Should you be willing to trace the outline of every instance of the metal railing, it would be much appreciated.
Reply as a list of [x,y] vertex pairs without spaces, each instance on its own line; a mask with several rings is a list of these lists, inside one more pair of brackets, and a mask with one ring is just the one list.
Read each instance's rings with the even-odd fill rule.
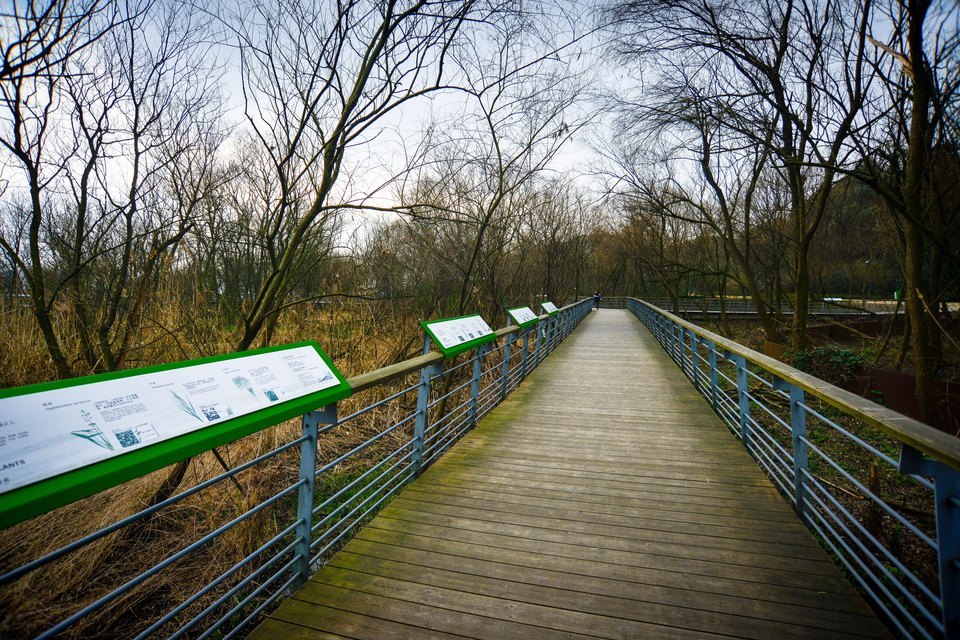
[[[892,300],[829,299],[808,301],[808,314],[814,316],[857,316],[895,313],[898,309],[896,301]],[[697,297],[686,297],[678,299],[677,310],[680,314],[702,315],[719,315],[722,311],[732,316],[745,315],[757,315],[756,305],[751,299],[738,298]],[[673,301],[668,298],[650,298],[647,302],[666,310],[673,310]],[[794,312],[793,306],[787,302],[780,303],[779,316],[791,316]]]
[[[307,413],[296,431],[277,426],[246,439],[256,444],[248,459],[231,467],[221,454],[213,451],[224,472],[211,474],[184,491],[89,532],[79,531],[71,543],[2,568],[0,593],[18,589],[29,594],[36,610],[7,611],[6,628],[30,628],[38,639],[62,635],[107,637],[232,638],[244,632],[260,615],[307,580],[310,574],[339,548],[393,496],[447,450],[523,381],[573,330],[590,311],[589,299],[566,306],[527,330],[511,325],[495,332],[499,340],[459,356],[463,361],[444,369],[444,356],[425,347],[424,355],[347,380],[354,392],[348,400]],[[83,594],[55,602],[55,622],[42,626],[28,620],[11,625],[10,617],[50,616],[51,604],[43,605],[39,598],[44,582],[72,580],[73,562],[80,553],[95,554],[95,576],[84,582]],[[98,519],[95,511],[115,496],[95,496],[64,509],[22,524],[3,532],[9,541],[61,518],[74,518],[78,527]],[[144,542],[162,537],[162,554],[145,569],[134,561]],[[200,575],[195,589],[174,601],[170,595],[183,572]],[[130,624],[116,627],[117,614],[105,615],[111,607],[123,611]],[[194,540],[183,543],[184,522],[194,522]],[[173,582],[164,582],[164,575],[174,571]]]
[[796,512],[877,609],[901,635],[911,638],[960,638],[960,440],[703,329],[646,302],[629,297],[627,307],[640,319],[793,506]]

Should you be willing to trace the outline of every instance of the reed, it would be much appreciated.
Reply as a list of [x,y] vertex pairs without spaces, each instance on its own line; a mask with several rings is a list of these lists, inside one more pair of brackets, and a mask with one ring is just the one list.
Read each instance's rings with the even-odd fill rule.
[[[236,475],[236,482],[222,482],[159,512],[156,516],[122,529],[0,589],[0,637],[32,637],[178,550],[296,481],[299,464],[298,450],[293,450]],[[282,503],[256,516],[72,627],[64,637],[128,638],[225,571],[291,522],[291,503]],[[297,309],[283,315],[270,333],[272,345],[314,339],[332,356],[346,376],[371,370],[415,353],[420,343],[409,338],[417,329],[416,314],[364,303]],[[170,471],[162,469],[8,529],[0,539],[0,570],[9,570],[147,507]],[[171,298],[148,317],[125,365],[136,367],[231,351],[232,328],[219,319],[219,309],[197,307]],[[54,379],[55,374],[27,308],[8,308],[0,312],[0,332],[8,338],[0,356],[0,386],[9,387]],[[184,490],[269,451],[299,436],[300,422],[293,420],[219,448],[219,459],[211,452],[192,458],[180,490]],[[320,463],[333,460],[410,412],[413,398],[405,396],[320,437]],[[338,477],[355,477],[385,453],[396,449],[409,434],[397,433],[378,446],[338,465],[324,481],[335,487]],[[341,412],[349,412],[371,401],[371,391],[344,402]],[[69,353],[79,353],[67,329],[61,338]],[[74,356],[80,373],[88,373]]]

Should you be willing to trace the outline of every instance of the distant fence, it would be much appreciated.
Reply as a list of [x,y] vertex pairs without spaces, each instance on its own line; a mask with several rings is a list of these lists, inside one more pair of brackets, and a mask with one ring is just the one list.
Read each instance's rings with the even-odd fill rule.
[[[810,300],[807,312],[813,316],[862,316],[892,314],[897,310],[896,301],[876,300]],[[732,316],[757,316],[756,306],[752,300],[739,298],[722,298],[714,297],[692,298],[679,298],[676,311],[683,315],[697,316],[702,315],[720,315],[721,311]],[[602,299],[601,308],[625,308],[627,298],[613,296]],[[649,298],[647,302],[662,309],[673,312],[674,302],[668,298]],[[792,316],[795,310],[788,302],[780,304],[779,315]]]
[[644,301],[628,297],[627,307],[642,321],[794,507],[798,515],[843,566],[873,604],[904,637],[960,639],[960,440],[948,435],[701,328]]
[[[77,517],[78,536],[69,543],[1,571],[0,588],[29,590],[69,577],[72,555],[85,550],[102,554],[96,574],[84,583],[101,589],[98,593],[56,603],[57,620],[36,635],[37,639],[64,635],[109,637],[234,638],[274,604],[302,584],[317,567],[341,546],[393,496],[440,456],[500,402],[564,340],[590,311],[590,299],[566,306],[525,330],[512,324],[495,332],[500,342],[482,345],[463,355],[460,363],[445,369],[443,355],[433,352],[347,380],[354,393],[349,414],[335,404],[304,414],[298,436],[283,440],[280,432],[263,431],[263,451],[232,467],[218,455],[224,471],[152,506],[85,533],[79,530],[99,516]],[[215,560],[239,547],[250,549],[178,600],[164,594],[176,589],[157,587],[160,575],[173,570],[203,575]],[[145,570],[131,570],[143,539],[164,536],[165,556]],[[196,518],[204,532],[188,542],[169,532],[180,516]],[[105,627],[100,619],[108,608],[117,608],[130,623],[122,629]],[[326,443],[360,430],[359,441],[343,452]],[[29,617],[42,612],[10,610],[4,615]],[[230,512],[220,503],[233,501],[240,507]],[[256,495],[262,486],[272,487],[268,496]],[[364,416],[374,418],[366,428],[358,420]],[[29,521],[3,534],[33,526]]]

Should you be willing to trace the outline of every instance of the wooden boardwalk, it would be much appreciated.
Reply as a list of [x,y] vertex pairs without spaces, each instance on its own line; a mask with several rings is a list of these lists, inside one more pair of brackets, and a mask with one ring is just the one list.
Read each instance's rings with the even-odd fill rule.
[[750,458],[639,322],[628,311],[600,310],[592,315],[502,404],[470,434],[405,491],[301,589],[253,632],[254,640],[284,638],[681,638],[730,637],[762,639],[891,637]]

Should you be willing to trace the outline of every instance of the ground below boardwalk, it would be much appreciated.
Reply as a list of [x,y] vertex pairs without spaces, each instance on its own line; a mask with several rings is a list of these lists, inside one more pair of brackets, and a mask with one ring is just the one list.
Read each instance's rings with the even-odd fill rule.
[[752,461],[639,322],[625,310],[597,310],[494,412],[402,494],[304,586],[256,629],[250,638],[485,638],[696,638],[726,636],[758,639],[890,637],[888,633]]

